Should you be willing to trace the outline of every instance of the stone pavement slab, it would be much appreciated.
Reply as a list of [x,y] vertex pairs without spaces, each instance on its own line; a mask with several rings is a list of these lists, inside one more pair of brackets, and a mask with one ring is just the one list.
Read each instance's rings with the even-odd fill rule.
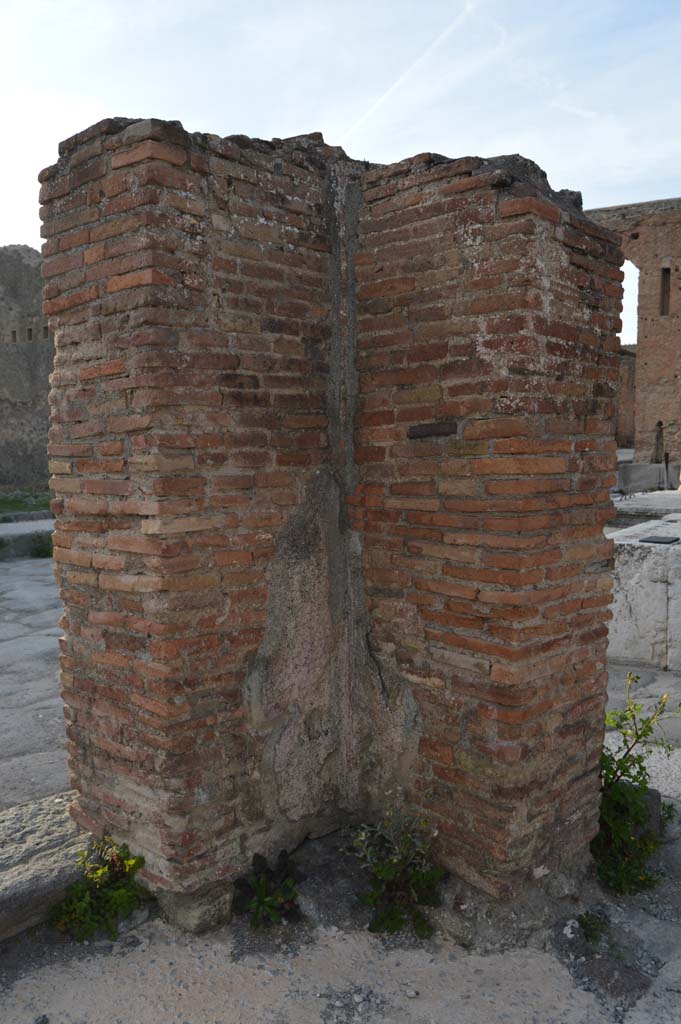
[[[16,559],[0,564],[0,810],[67,790],[69,783],[66,759],[66,739],[63,707],[58,684],[58,639],[62,632],[57,624],[62,612],[54,576],[52,559]],[[28,524],[8,524],[12,526],[24,526]]]

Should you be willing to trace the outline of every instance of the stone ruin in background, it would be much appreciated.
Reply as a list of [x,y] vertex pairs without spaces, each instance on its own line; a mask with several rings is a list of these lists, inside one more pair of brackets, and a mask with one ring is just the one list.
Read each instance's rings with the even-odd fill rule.
[[[679,400],[681,373],[681,309],[679,286],[679,272],[681,261],[681,197],[591,210],[586,214],[597,223],[618,233],[625,257],[639,269],[636,356],[623,349],[619,396],[619,422],[620,442],[635,448],[635,463],[663,463],[665,450],[676,467],[681,461],[681,412]],[[661,477],[646,481],[648,489],[664,485]],[[674,484],[679,476],[675,470]]]
[[46,490],[48,476],[47,449],[49,375],[53,365],[54,351],[46,319],[41,312],[41,257],[37,251],[25,245],[0,246],[0,487],[39,487]]
[[57,520],[55,555],[65,612],[61,667],[78,822],[95,831],[107,830],[147,857],[146,880],[174,917],[195,928],[227,912],[229,883],[252,859],[381,811],[388,790],[400,785],[439,829],[439,857],[459,878],[504,900],[582,869],[597,827],[611,549],[601,529],[611,515],[621,271],[617,236],[585,219],[575,193],[553,192],[539,167],[521,158],[451,160],[429,153],[385,167],[353,161],[315,135],[270,142],[187,133],[176,121],[103,121],[61,145],[59,162],[42,173],[45,307],[56,338],[50,453]]

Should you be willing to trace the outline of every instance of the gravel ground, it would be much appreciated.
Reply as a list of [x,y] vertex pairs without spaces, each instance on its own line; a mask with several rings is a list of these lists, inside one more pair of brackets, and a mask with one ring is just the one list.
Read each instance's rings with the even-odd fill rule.
[[344,933],[333,927],[319,929],[313,942],[298,949],[248,954],[236,960],[233,939],[227,929],[204,938],[182,936],[161,921],[152,921],[138,929],[135,946],[40,968],[25,975],[2,998],[2,1024],[32,1024],[46,1014],[50,1024],[348,1024],[365,1020],[374,1024],[590,1024],[602,1024],[611,1019],[594,994],[577,989],[568,970],[549,954],[530,950],[481,957],[444,944],[427,948],[388,948],[380,939],[363,932]]
[[[658,889],[624,899],[606,895],[590,877],[579,899],[563,901],[569,909],[553,926],[532,933],[527,948],[482,954],[465,949],[438,931],[432,940],[418,940],[414,935],[376,936],[367,932],[367,910],[356,902],[364,883],[356,859],[347,855],[347,841],[333,835],[306,845],[296,855],[305,876],[299,884],[303,923],[253,931],[244,917],[203,937],[183,934],[153,913],[114,942],[106,939],[79,945],[42,927],[0,945],[0,1021],[4,1024],[360,1024],[678,1024],[681,1015],[681,828],[674,826],[659,860],[665,878]],[[587,909],[602,915],[607,927],[597,942],[587,941],[577,917]],[[444,927],[453,892],[447,885],[443,910],[430,913],[433,923]]]

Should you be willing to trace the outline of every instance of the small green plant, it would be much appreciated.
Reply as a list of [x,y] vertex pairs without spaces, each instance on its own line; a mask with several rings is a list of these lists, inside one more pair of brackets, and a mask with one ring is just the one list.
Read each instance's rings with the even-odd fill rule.
[[91,938],[98,932],[105,932],[112,938],[116,938],[118,933],[118,922],[128,916],[146,900],[146,894],[134,877],[144,863],[144,858],[140,856],[132,857],[126,843],[118,846],[111,837],[106,836],[100,841],[93,841],[90,851],[79,851],[77,863],[83,870],[84,878],[69,887],[63,900],[52,908],[50,915],[50,923],[59,930],[68,932],[79,941]]
[[616,749],[604,746],[600,760],[602,792],[600,815],[600,829],[591,846],[600,877],[610,888],[621,894],[638,891],[654,886],[660,878],[647,864],[661,844],[661,838],[650,829],[648,796],[649,788],[649,774],[647,759],[651,750],[657,748],[669,754],[672,748],[664,739],[654,737],[655,730],[667,712],[667,694],[662,696],[649,715],[642,715],[643,705],[635,702],[631,690],[640,679],[631,671],[627,676],[625,709],[607,712],[605,725],[620,734]]
[[584,937],[588,943],[595,944],[608,932],[609,926],[608,919],[601,914],[592,911],[588,911],[583,914],[578,916],[577,920],[582,930]]
[[53,556],[53,544],[52,535],[47,533],[35,532],[31,536],[30,556],[34,558],[49,558]]
[[264,925],[279,924],[285,918],[290,921],[299,920],[301,916],[295,884],[298,874],[286,851],[282,850],[274,867],[270,867],[266,858],[258,854],[253,857],[251,874],[235,881],[235,891],[233,908],[236,913],[249,913],[251,927],[258,928]]
[[370,887],[361,897],[362,902],[374,911],[368,928],[374,932],[395,933],[410,923],[419,937],[426,938],[432,935],[433,929],[421,906],[440,906],[439,885],[447,873],[432,861],[432,846],[437,833],[423,817],[393,803],[378,823],[361,826],[356,832],[353,842],[354,851],[370,871]]

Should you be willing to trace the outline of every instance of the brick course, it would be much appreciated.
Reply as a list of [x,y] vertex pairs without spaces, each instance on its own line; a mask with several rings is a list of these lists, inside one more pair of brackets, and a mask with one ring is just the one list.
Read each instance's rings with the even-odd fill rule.
[[210,891],[242,870],[254,851],[269,852],[381,808],[387,787],[400,783],[439,825],[441,858],[461,877],[494,895],[512,896],[549,868],[583,865],[596,826],[611,552],[601,530],[610,512],[621,255],[612,234],[594,225],[527,160],[450,160],[426,154],[383,169],[352,161],[314,135],[274,142],[187,134],[177,123],[113,121],[98,124],[61,145],[59,163],[41,174],[47,274],[43,301],[57,337],[50,442],[55,499],[57,571],[65,607],[62,678],[79,820],[112,831],[146,854],[149,884],[174,895]]

